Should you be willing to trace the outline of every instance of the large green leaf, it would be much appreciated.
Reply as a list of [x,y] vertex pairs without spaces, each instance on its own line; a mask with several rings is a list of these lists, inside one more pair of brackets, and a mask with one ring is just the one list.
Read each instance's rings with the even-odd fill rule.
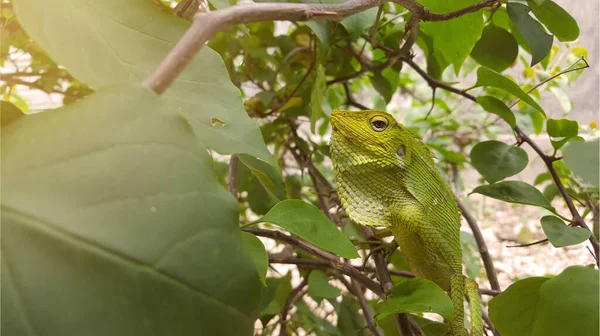
[[501,72],[511,66],[515,61],[518,55],[518,44],[513,35],[506,30],[494,25],[489,25],[483,29],[481,39],[476,44],[471,53],[471,57],[480,64],[496,71]]
[[529,15],[530,10],[527,6],[520,3],[512,2],[507,3],[507,11],[510,19],[518,31],[513,31],[513,33],[519,33],[526,42],[532,54],[532,59],[530,65],[532,66],[542,61],[551,50],[553,39],[552,35],[547,34],[541,24]]
[[600,142],[599,138],[594,140],[585,142],[577,141],[571,142],[568,147],[564,149],[564,162],[573,172],[575,174],[597,187],[600,186],[600,177],[598,173],[600,170]]
[[518,181],[504,181],[493,184],[478,186],[470,193],[477,193],[496,199],[512,203],[538,206],[546,208],[550,210],[554,210],[547,198],[536,188],[524,182]]
[[[97,88],[125,81],[140,82],[150,74],[166,56],[190,25],[187,21],[168,14],[146,0],[113,1],[47,0],[42,7],[38,0],[14,0],[14,4],[18,19],[30,36],[58,63],[66,67],[77,79]],[[264,143],[256,122],[248,117],[243,106],[239,89],[232,84],[223,62],[218,54],[209,48],[204,48],[192,61],[174,84],[164,95],[165,101],[185,115],[202,143],[222,154],[247,153],[258,157],[276,166]]]
[[346,237],[317,207],[301,200],[290,199],[280,202],[276,205],[264,216],[253,223],[268,222],[279,226],[317,246],[346,258],[356,258],[359,256],[354,246]]
[[378,320],[383,319],[390,315],[397,313],[416,313],[431,312],[439,314],[446,318],[451,318],[453,311],[453,306],[449,297],[438,285],[431,281],[421,278],[415,278],[411,279],[407,279],[403,281],[390,290],[394,297],[377,304],[375,308]]
[[536,2],[531,0],[527,2],[533,14],[548,28],[548,30],[562,42],[575,41],[579,36],[580,31],[576,21],[573,17],[555,2],[549,0],[537,5]]
[[490,318],[500,333],[504,336],[551,336],[574,335],[591,336],[599,334],[599,271],[592,268],[579,266],[570,266],[555,278],[541,277],[528,278],[516,282],[510,286],[502,293],[490,301],[489,306]]
[[477,71],[477,80],[474,87],[489,86],[498,88],[512,94],[533,107],[543,114],[546,115],[540,105],[536,102],[513,81],[490,69],[485,67],[479,67]]
[[2,130],[2,332],[13,335],[34,335],[41,331],[50,335],[127,335],[176,334],[180,335],[252,333],[260,299],[260,282],[251,261],[241,249],[236,202],[215,178],[211,158],[195,137],[187,121],[149,90],[135,85],[101,90],[82,101],[57,110],[21,118]]
[[[471,52],[476,43],[481,37],[483,26],[483,18],[481,12],[475,12],[451,20],[436,22],[425,22],[420,24],[422,30],[432,38],[433,49],[442,53],[444,58],[454,65],[455,73],[458,74],[464,61]],[[479,0],[456,0],[450,1],[428,0],[423,0],[418,2],[433,12],[438,13],[445,13],[471,6],[480,2]]]
[[548,239],[554,247],[562,247],[579,244],[585,241],[590,237],[591,233],[589,230],[579,227],[575,227],[567,226],[560,218],[553,216],[544,216],[541,220],[541,226]]
[[477,101],[486,111],[497,115],[509,124],[513,129],[516,124],[516,119],[514,113],[500,100],[494,97],[490,96],[481,96],[477,97]]
[[511,285],[499,295],[490,300],[489,305],[489,315],[494,325],[502,335],[511,336],[531,336],[531,326],[534,322],[536,311],[536,306],[539,299],[539,288],[551,278],[545,277],[531,277],[516,282]]
[[494,183],[503,179],[514,175],[520,172],[527,166],[528,160],[528,154],[520,147],[509,146],[502,142],[494,140],[477,143],[472,149],[470,155],[472,164],[481,175],[490,183]]

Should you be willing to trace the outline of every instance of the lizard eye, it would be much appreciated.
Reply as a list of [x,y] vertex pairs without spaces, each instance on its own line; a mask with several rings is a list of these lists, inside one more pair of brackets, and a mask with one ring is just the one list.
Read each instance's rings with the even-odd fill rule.
[[379,132],[381,132],[386,129],[388,125],[388,121],[385,118],[376,116],[377,117],[372,118],[370,122],[371,127],[374,131]]

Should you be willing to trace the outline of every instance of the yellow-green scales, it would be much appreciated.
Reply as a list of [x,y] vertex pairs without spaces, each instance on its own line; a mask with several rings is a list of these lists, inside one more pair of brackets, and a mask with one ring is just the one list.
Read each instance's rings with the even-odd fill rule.
[[454,307],[454,317],[451,323],[451,336],[465,336],[464,321],[464,295],[468,294],[471,303],[472,335],[483,335],[477,283],[462,275],[462,251],[460,243],[460,215],[454,196],[434,165],[431,152],[417,135],[399,123],[388,112],[368,110],[364,111],[333,111],[331,118],[333,129],[331,140],[331,153],[339,197],[343,207],[351,219],[361,225],[389,228],[409,262],[411,269],[416,275],[433,281],[449,293]]

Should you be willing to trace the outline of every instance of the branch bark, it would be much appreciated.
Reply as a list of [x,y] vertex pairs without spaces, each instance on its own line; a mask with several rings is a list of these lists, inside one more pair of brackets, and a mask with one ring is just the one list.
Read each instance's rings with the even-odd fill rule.
[[[234,6],[228,8],[207,13],[198,13],[194,18],[192,25],[154,72],[142,83],[160,95],[168,89],[194,57],[215,34],[229,26],[239,24],[262,21],[270,21],[285,20],[292,21],[325,20],[338,22],[351,15],[382,5],[389,1],[381,0],[350,0],[340,4],[306,4],[284,3],[259,3]],[[498,0],[488,0],[453,12],[442,14],[433,13],[414,0],[393,0],[403,6],[419,19],[425,21],[442,21],[447,20],[478,11],[483,8],[494,5]]]

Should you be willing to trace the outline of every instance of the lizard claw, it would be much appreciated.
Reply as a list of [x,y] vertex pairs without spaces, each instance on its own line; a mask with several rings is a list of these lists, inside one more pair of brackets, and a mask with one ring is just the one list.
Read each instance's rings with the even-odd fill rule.
[[383,242],[378,246],[370,250],[370,251],[365,258],[364,262],[363,263],[363,267],[366,265],[370,257],[376,253],[382,253],[385,257],[386,263],[390,263],[393,252],[397,249],[399,245],[397,244],[395,240],[393,242],[387,243]]

